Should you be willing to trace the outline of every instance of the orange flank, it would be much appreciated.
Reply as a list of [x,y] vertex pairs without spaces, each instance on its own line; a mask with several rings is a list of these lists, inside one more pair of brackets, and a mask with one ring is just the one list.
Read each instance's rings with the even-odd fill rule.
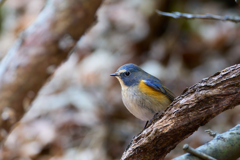
[[154,97],[160,100],[161,99],[165,99],[167,98],[166,95],[165,95],[159,91],[145,84],[146,81],[145,80],[141,80],[139,84],[139,90],[145,94],[149,96]]

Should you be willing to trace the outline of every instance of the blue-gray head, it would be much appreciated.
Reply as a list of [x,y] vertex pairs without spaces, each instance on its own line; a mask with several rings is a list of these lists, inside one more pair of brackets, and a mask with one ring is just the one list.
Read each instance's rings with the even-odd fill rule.
[[119,81],[122,87],[127,86],[129,87],[130,86],[138,85],[141,79],[145,78],[149,75],[139,67],[137,65],[131,64],[126,64],[122,66],[114,73],[110,75],[112,76],[116,76],[116,77]]

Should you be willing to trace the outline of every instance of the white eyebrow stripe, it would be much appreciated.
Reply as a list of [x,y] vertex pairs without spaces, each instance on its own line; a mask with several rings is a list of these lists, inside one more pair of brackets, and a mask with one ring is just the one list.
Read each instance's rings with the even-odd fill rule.
[[124,68],[123,70],[121,70],[117,73],[122,73],[126,71]]

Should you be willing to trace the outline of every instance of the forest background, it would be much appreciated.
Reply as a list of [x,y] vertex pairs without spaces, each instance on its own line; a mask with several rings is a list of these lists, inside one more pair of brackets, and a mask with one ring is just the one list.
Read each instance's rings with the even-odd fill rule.
[[[148,1],[140,0],[105,0],[97,11],[97,19],[78,41],[66,34],[59,44],[60,48],[71,48],[76,41],[75,47],[70,49],[64,61],[59,64],[52,64],[45,70],[50,76],[39,92],[30,91],[22,103],[25,113],[21,122],[17,123],[5,142],[5,150],[1,153],[9,159],[20,158],[41,160],[39,159],[75,159],[104,160],[119,159],[132,138],[143,129],[144,123],[135,118],[127,111],[122,102],[120,85],[116,79],[109,76],[120,66],[126,63],[133,63],[138,65],[148,72],[161,79],[177,96],[181,94],[185,88],[189,87],[207,77],[229,66],[240,63],[240,35],[239,24],[226,21],[173,19],[158,15],[155,11],[159,10],[168,12],[177,11],[186,13],[199,14],[209,13],[219,15],[239,15],[240,8],[236,2],[224,0],[218,1],[197,1],[152,0]],[[26,35],[23,31],[35,21],[46,4],[54,3],[59,6],[64,8],[67,3],[63,0],[46,1],[42,0],[7,0],[1,9],[0,29],[0,59],[2,60],[6,54],[10,54],[17,44],[16,39],[24,39]],[[195,148],[213,139],[203,131],[209,129],[220,133],[228,130],[240,122],[240,106],[219,115],[182,142],[172,151],[167,155],[166,159],[174,158],[184,153],[182,146],[186,143]],[[12,112],[11,107],[4,109],[0,117],[14,120],[24,115]],[[48,34],[40,32],[39,37],[35,36],[31,43],[42,44],[38,40],[48,40]],[[22,61],[27,61],[29,54],[23,54],[20,59],[16,59],[12,64],[18,65]],[[37,75],[24,82],[27,86],[32,79],[39,79]],[[43,19],[41,22],[47,26],[49,19]],[[38,31],[36,27],[31,29]],[[1,136],[5,134],[1,130]],[[41,65],[37,68],[42,69]]]

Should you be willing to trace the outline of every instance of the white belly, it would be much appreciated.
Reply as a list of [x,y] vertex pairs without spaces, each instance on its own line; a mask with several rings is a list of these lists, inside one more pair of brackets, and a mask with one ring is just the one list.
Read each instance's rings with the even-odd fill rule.
[[136,117],[144,121],[146,121],[152,119],[155,113],[155,112],[149,109],[145,104],[146,99],[142,98],[143,96],[138,94],[137,95],[138,91],[131,90],[133,91],[122,90],[122,99],[125,106],[129,111],[131,113]]

